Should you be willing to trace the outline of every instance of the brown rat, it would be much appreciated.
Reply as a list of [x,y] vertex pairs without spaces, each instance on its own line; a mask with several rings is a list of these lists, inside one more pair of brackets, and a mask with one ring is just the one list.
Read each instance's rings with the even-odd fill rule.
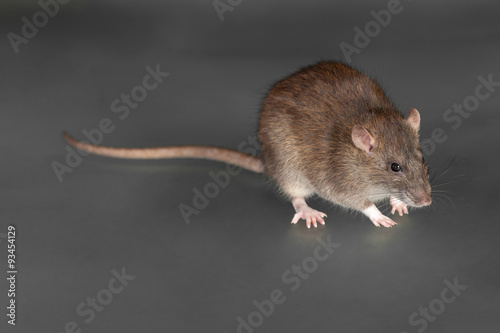
[[327,200],[348,208],[363,212],[376,225],[391,226],[395,223],[379,211],[373,203],[389,197],[393,212],[407,213],[407,206],[425,206],[431,203],[431,188],[428,181],[427,166],[420,151],[418,132],[421,118],[417,110],[411,109],[407,120],[393,105],[378,84],[365,75],[344,64],[335,62],[323,62],[303,69],[275,84],[264,101],[259,122],[259,140],[262,147],[262,158],[266,174],[276,181],[285,194],[290,198],[297,212],[292,223],[304,218],[309,226],[311,222],[316,226],[316,221],[323,223],[324,214],[309,208],[304,200],[315,193]]
[[275,84],[264,99],[259,121],[258,137],[261,148],[261,159],[240,152],[222,148],[203,146],[188,146],[134,149],[96,146],[75,140],[65,133],[66,140],[78,149],[106,156],[126,158],[206,158],[234,164],[255,172],[264,173],[276,182],[284,194],[291,200],[296,211],[292,224],[304,219],[308,228],[312,225],[323,224],[326,215],[307,206],[305,199],[316,194],[329,201],[350,209],[363,212],[377,226],[390,227],[396,223],[381,213],[373,203],[389,198],[393,215],[396,211],[401,215],[408,212],[407,206],[419,207],[430,205],[432,201],[427,169],[419,144],[420,115],[416,109],[410,109],[406,119],[387,97],[380,86],[370,78],[349,66],[338,62],[321,62],[315,65],[304,68]]

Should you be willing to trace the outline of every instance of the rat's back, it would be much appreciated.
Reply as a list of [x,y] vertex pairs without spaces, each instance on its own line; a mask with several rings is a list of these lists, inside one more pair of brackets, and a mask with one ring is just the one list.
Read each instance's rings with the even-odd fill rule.
[[262,147],[262,159],[266,169],[266,173],[280,183],[281,172],[305,171],[306,165],[314,169],[313,164],[335,154],[341,147],[352,146],[351,133],[353,127],[373,121],[373,110],[382,118],[403,118],[377,83],[364,74],[347,65],[337,62],[319,62],[321,63],[304,68],[275,84],[264,100],[259,121],[259,140]]

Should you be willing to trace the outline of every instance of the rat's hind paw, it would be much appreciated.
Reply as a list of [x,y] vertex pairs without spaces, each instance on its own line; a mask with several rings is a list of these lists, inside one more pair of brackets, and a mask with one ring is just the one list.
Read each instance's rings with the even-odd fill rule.
[[306,220],[306,224],[307,228],[311,228],[311,223],[316,228],[318,222],[323,225],[325,224],[324,217],[328,216],[324,213],[315,210],[307,206],[304,207],[301,207],[294,216],[291,222],[292,224],[296,224],[300,219],[302,219]]
[[390,201],[390,203],[392,207],[391,214],[393,214],[394,215],[396,211],[398,212],[400,216],[403,216],[404,213],[408,214],[408,211],[407,204],[406,204],[402,201],[396,198],[391,196]]

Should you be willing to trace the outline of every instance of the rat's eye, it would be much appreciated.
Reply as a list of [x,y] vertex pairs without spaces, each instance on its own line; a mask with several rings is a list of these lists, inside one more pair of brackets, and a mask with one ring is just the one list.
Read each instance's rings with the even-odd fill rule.
[[398,172],[402,171],[402,167],[398,164],[396,163],[392,163],[391,166],[391,170],[395,172]]

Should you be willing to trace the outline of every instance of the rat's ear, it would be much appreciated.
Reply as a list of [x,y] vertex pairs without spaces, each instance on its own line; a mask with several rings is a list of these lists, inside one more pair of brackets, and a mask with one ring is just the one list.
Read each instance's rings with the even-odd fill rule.
[[376,139],[363,127],[358,125],[357,125],[353,127],[352,132],[352,140],[355,146],[369,154],[371,154],[372,149],[376,147],[377,143]]
[[409,111],[409,115],[407,119],[406,120],[412,128],[416,130],[417,131],[419,131],[420,123],[420,115],[418,111],[414,108],[411,108]]

